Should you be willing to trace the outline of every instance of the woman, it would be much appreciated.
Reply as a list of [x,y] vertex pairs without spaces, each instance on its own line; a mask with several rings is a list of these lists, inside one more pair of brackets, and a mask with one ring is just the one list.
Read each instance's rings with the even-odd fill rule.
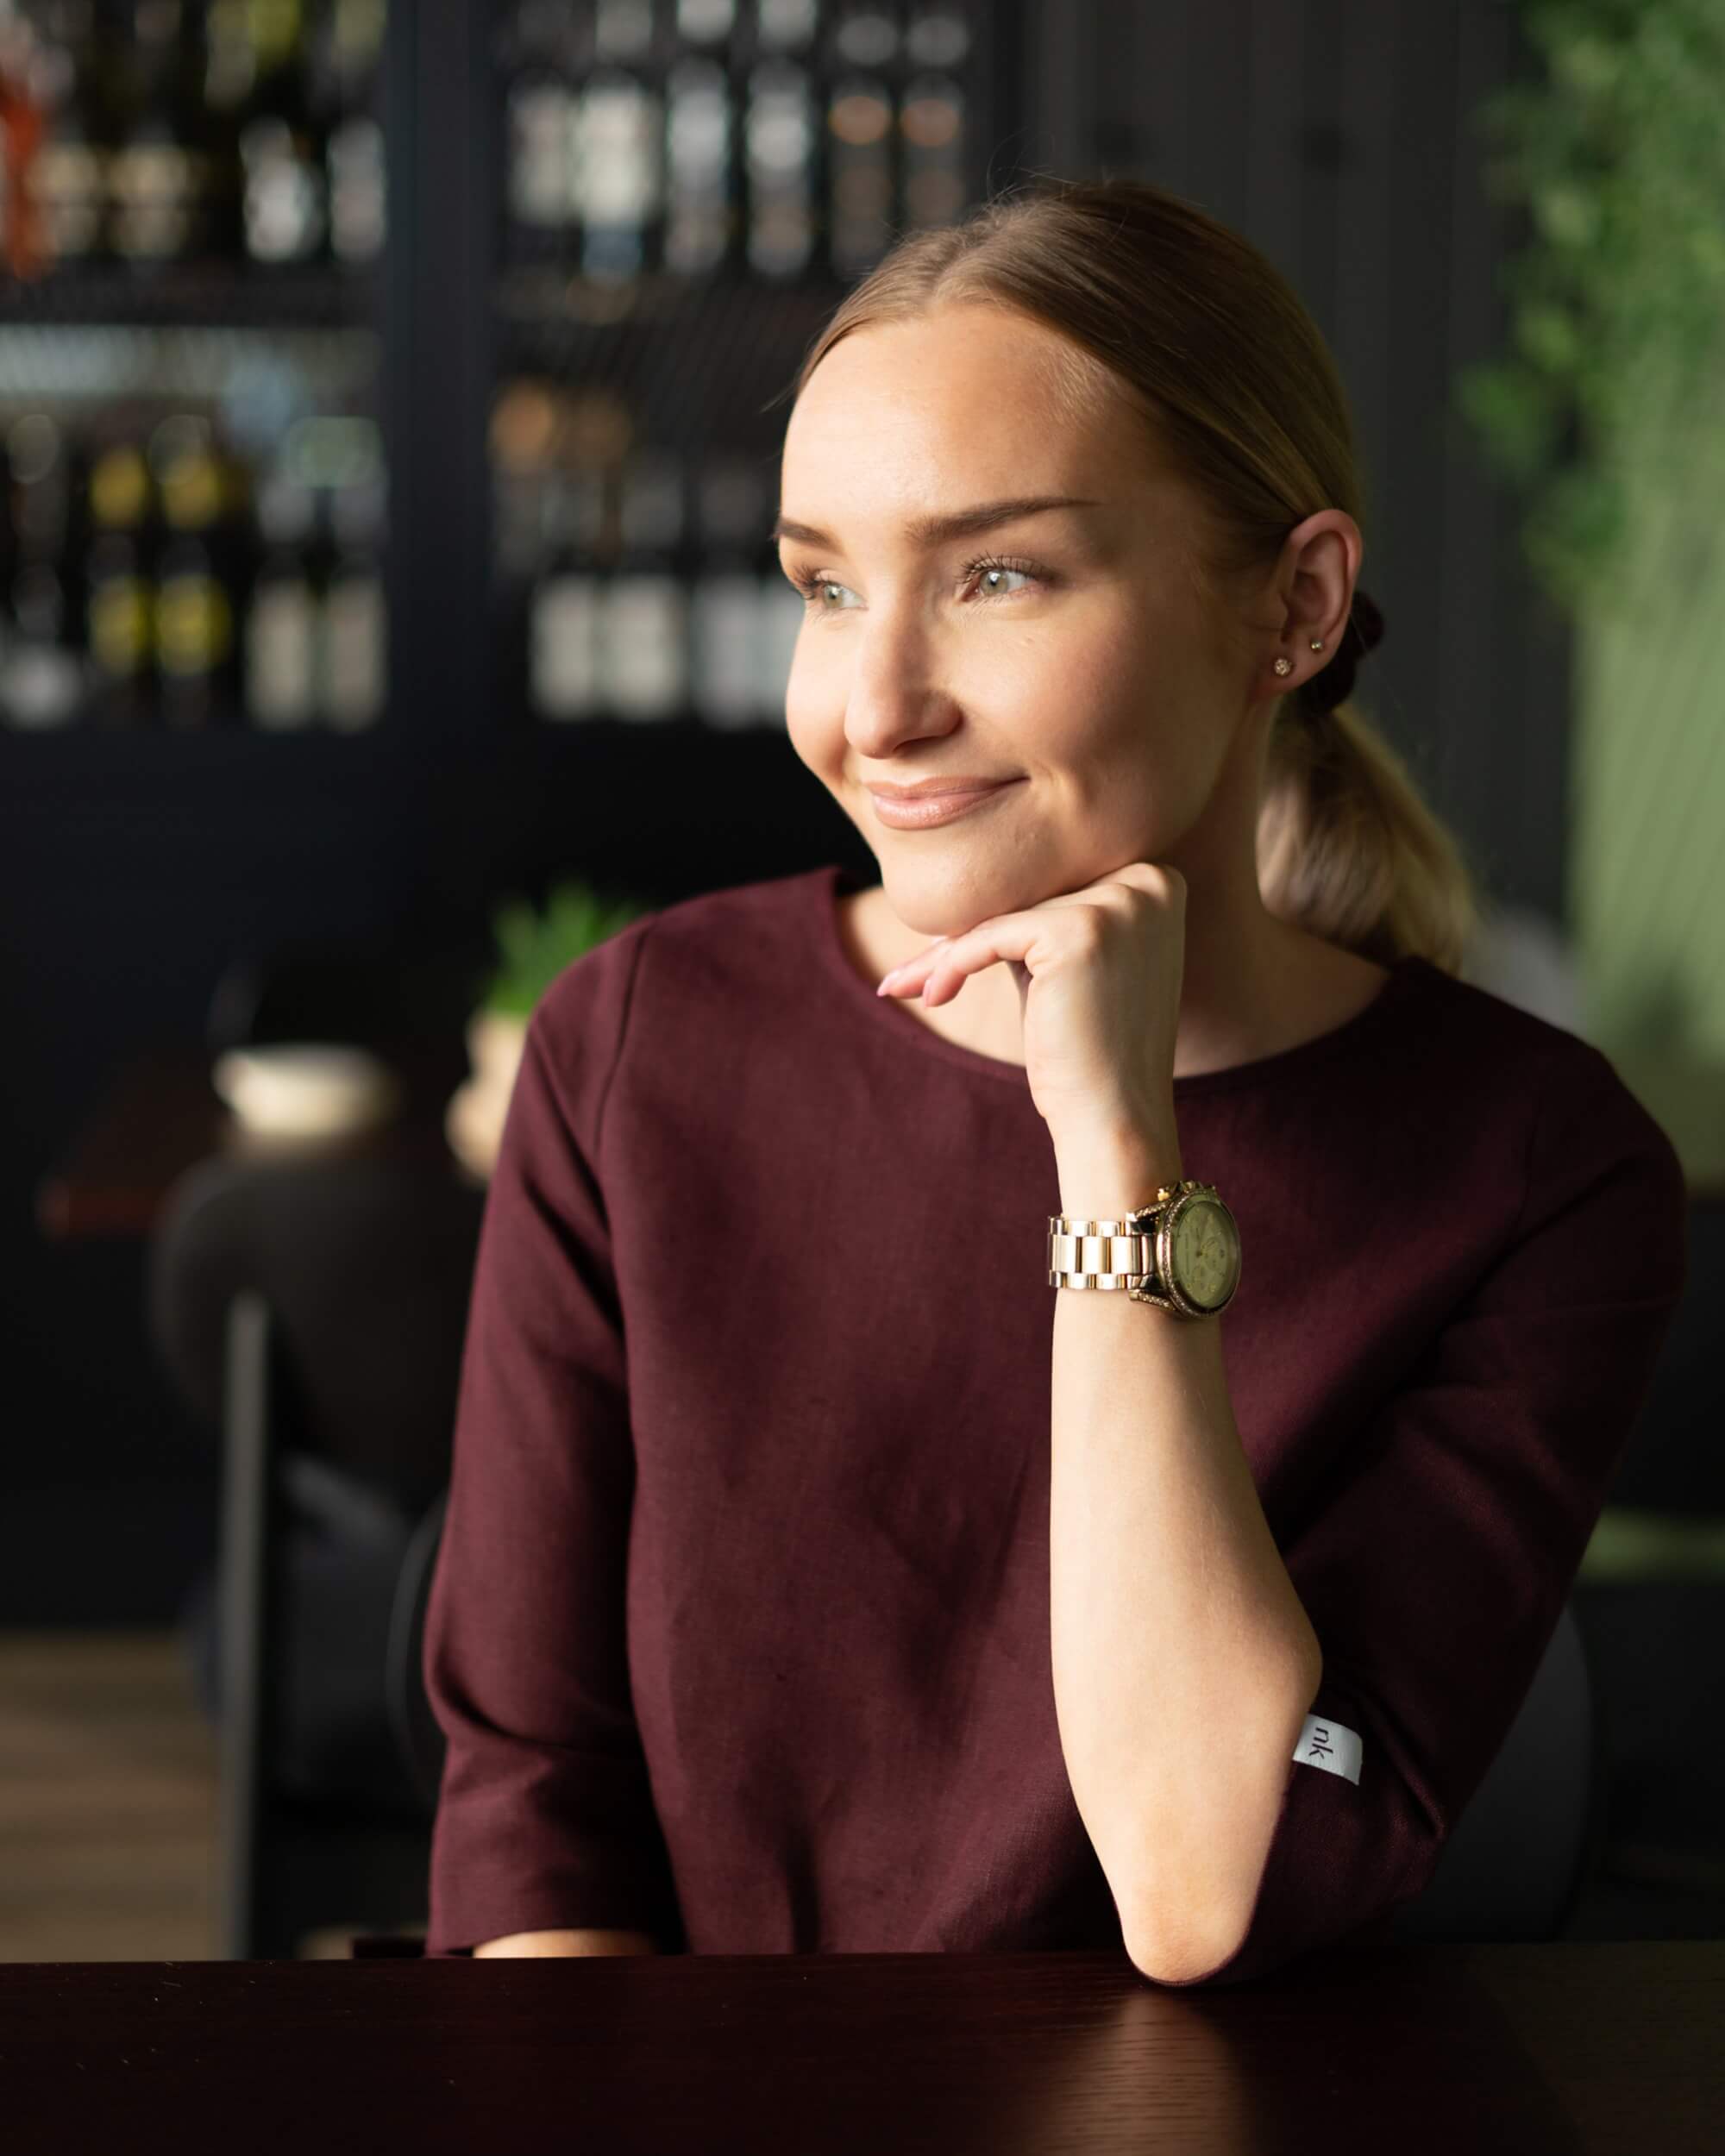
[[[959,1950],[1115,1946],[1159,1982],[1235,1982],[1384,1924],[1421,1887],[1527,1695],[1632,1426],[1684,1280],[1684,1182],[1672,1147],[1595,1048],[1458,977],[1473,901],[1458,850],[1347,693],[1383,620],[1361,590],[1360,492],[1343,394],[1320,335],[1276,272],[1236,234],[1152,186],[1044,184],[904,242],[845,299],[800,371],[782,456],[781,559],[809,603],[787,692],[791,741],[876,853],[878,886],[825,869],[710,893],[641,920],[567,969],[535,1012],[486,1206],[424,1671],[448,1749],[433,1845],[430,1953]],[[945,795],[917,812],[881,801],[893,788]]]

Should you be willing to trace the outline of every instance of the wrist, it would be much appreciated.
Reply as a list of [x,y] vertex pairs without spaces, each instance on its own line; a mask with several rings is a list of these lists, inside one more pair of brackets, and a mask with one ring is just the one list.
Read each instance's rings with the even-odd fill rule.
[[1159,1187],[1181,1181],[1184,1175],[1178,1143],[1172,1133],[1145,1130],[1089,1134],[1056,1143],[1056,1160],[1062,1214],[1075,1218],[1111,1218],[1151,1203]]

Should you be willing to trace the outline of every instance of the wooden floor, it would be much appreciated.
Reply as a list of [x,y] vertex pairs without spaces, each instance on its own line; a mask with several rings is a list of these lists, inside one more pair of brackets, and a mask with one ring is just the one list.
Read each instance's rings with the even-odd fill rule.
[[[219,1959],[216,1737],[194,1697],[179,1637],[173,1631],[28,1632],[0,1633],[0,1962]],[[345,1958],[356,1927],[308,1933],[298,1946],[300,1958]]]

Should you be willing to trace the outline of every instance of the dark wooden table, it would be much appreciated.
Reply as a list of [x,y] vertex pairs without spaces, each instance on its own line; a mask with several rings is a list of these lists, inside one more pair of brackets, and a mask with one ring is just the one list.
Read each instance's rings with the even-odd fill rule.
[[1716,2156],[1725,2144],[1725,1940],[1483,1946],[1393,1945],[1327,1958],[1239,1989],[1164,1990],[1114,1952],[0,1965],[0,2075],[6,2147],[20,2156],[220,2147],[247,2151],[604,2152],[605,2156],[971,2156],[1156,2150],[1203,2156],[1263,2152],[1622,2156]]
[[308,1141],[260,1140],[241,1125],[212,1087],[210,1053],[198,1043],[166,1038],[147,1044],[119,1067],[73,1136],[66,1157],[42,1179],[35,1196],[40,1232],[56,1241],[104,1238],[141,1239],[148,1235],[168,1192],[183,1173],[210,1156],[284,1157],[292,1150],[321,1156],[391,1155],[423,1162],[429,1169],[448,1174],[456,1167],[442,1128],[451,1077],[401,1058],[395,1062],[405,1088],[402,1106],[391,1122],[367,1132]]

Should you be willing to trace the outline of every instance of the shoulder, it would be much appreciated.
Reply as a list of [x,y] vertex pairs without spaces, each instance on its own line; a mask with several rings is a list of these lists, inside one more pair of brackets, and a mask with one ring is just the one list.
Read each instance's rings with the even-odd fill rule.
[[649,912],[567,965],[542,993],[529,1025],[529,1054],[543,1061],[575,1125],[597,1130],[613,1077],[625,1059],[638,1076],[644,1065],[657,1068],[659,1082],[674,1087],[727,1044],[757,1038],[768,1012],[784,1006],[786,984],[795,981],[806,964],[807,916],[812,883],[824,870],[723,887]]
[[1452,1071],[1472,1070],[1475,1090],[1485,1091],[1506,1080],[1521,1082],[1554,1115],[1581,1110],[1606,1118],[1615,1132],[1656,1136],[1668,1145],[1663,1131],[1625,1081],[1608,1052],[1574,1031],[1421,958],[1408,962],[1409,1003],[1423,1023],[1429,1045]]
[[[1424,1016],[1419,1036],[1441,1082],[1481,1117],[1505,1114],[1515,1123],[1520,1158],[1520,1226],[1527,1233],[1585,1203],[1628,1243],[1640,1242],[1642,1257],[1658,1263],[1671,1281],[1680,1279],[1688,1200],[1687,1174],[1668,1133],[1625,1080],[1608,1052],[1580,1035],[1464,978],[1421,960],[1414,962],[1408,1003]],[[1597,1261],[1609,1268],[1613,1254],[1602,1247]]]
[[624,1016],[624,1006],[644,988],[657,993],[687,985],[738,987],[770,981],[775,966],[795,937],[806,903],[808,873],[723,887],[648,912],[565,967],[547,987],[534,1012],[534,1026],[546,1037],[561,1038],[573,1028],[589,1029],[598,1018]]
[[812,886],[825,871],[815,870],[724,887],[667,906],[654,915],[651,949],[645,965],[655,989],[699,989],[734,995],[783,991],[786,965],[805,958]]

